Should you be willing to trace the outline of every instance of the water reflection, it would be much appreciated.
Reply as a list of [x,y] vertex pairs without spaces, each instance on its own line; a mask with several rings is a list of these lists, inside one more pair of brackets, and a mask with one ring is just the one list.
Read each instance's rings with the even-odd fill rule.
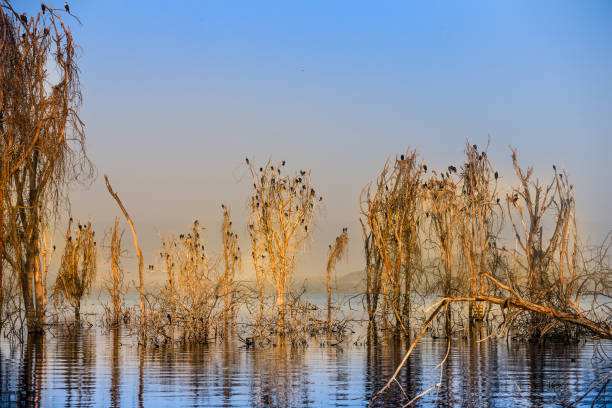
[[[129,333],[118,329],[102,335],[98,330],[64,330],[48,336],[29,336],[24,345],[12,345],[3,340],[0,344],[0,406],[70,407],[87,406],[121,407],[126,406],[156,407],[239,406],[364,406],[385,383],[403,356],[409,344],[405,339],[371,337],[360,346],[348,346],[349,342],[327,347],[325,340],[314,340],[309,347],[293,348],[277,340],[277,346],[266,349],[245,348],[239,343],[230,339],[222,344],[168,348],[140,347]],[[415,350],[398,377],[398,382],[377,401],[377,406],[396,406],[408,396],[413,397],[440,381],[440,386],[423,397],[420,406],[515,406],[518,402],[534,407],[551,401],[564,402],[575,400],[601,372],[593,368],[593,342],[574,345],[547,343],[543,345],[500,341],[482,341],[477,331],[463,338],[453,339],[448,357],[446,339],[425,339]],[[580,402],[590,406],[593,395]],[[436,367],[445,358],[444,366]]]

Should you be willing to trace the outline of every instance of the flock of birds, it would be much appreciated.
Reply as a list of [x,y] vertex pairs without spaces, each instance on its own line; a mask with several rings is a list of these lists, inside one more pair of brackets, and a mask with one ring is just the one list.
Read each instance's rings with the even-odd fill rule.
[[[28,25],[28,21],[27,12],[26,14],[25,12],[18,16],[22,24],[27,27]],[[71,13],[69,4],[66,1],[64,4],[64,10],[70,15],[76,19],[81,24],[82,24],[80,20],[74,15]],[[47,9],[51,12],[52,12],[58,9],[54,9],[50,8],[44,3],[45,2],[41,3],[41,10],[43,14],[46,14]]]

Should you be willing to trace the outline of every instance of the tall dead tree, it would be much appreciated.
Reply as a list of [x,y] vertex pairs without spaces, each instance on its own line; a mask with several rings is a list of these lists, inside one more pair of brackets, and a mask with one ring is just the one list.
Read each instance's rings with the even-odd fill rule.
[[[488,158],[486,150],[481,152],[478,151],[477,145],[471,145],[467,140],[465,152],[466,161],[461,170],[461,191],[459,197],[462,213],[459,222],[460,245],[467,270],[468,290],[468,296],[473,297],[483,293],[483,287],[487,282],[482,277],[484,273],[488,272],[497,237],[502,228],[503,210],[498,197],[497,187],[498,175]],[[471,302],[469,310],[469,319],[471,324],[477,318],[482,318],[482,302]],[[449,166],[449,172],[453,173],[457,171],[454,166]]]
[[230,209],[224,204],[222,205],[223,213],[222,236],[224,269],[222,286],[224,303],[224,314],[223,318],[224,326],[224,331],[227,332],[228,325],[232,325],[235,318],[235,308],[236,304],[235,300],[236,294],[235,276],[236,270],[241,267],[241,259],[240,248],[238,244],[238,235],[232,231],[232,223],[230,219]]
[[[451,297],[455,291],[454,256],[456,251],[459,217],[463,216],[457,197],[457,184],[450,172],[442,172],[439,177],[434,171],[427,183],[427,210],[426,215],[430,220],[430,225],[434,240],[439,252],[439,258],[440,282],[444,297]],[[445,330],[447,337],[451,335],[451,315],[450,304],[446,304],[445,319]]]
[[[293,176],[283,175],[284,161],[275,166],[268,162],[265,166],[258,169],[247,159],[247,166],[252,176],[253,192],[249,202],[251,213],[248,226],[254,254],[258,256],[255,263],[260,288],[262,288],[264,278],[272,282],[276,291],[277,328],[278,334],[283,334],[285,330],[286,299],[290,281],[296,265],[296,255],[310,236],[318,202],[322,201],[322,197],[317,197],[310,181],[310,171],[301,170]],[[262,294],[261,300],[263,303],[263,289],[259,289]]]
[[422,211],[422,177],[424,170],[423,164],[418,162],[418,156],[415,150],[409,150],[393,162],[387,161],[373,188],[370,184],[362,192],[362,214],[366,220],[373,239],[373,247],[377,249],[383,268],[384,276],[381,281],[382,311],[383,326],[386,326],[388,309],[394,315],[396,330],[401,328],[406,331],[410,324],[410,314],[412,290],[417,274],[420,257],[419,229]]
[[[539,180],[532,182],[533,168],[530,167],[525,171],[519,167],[516,150],[511,148],[513,164],[519,183],[506,197],[507,212],[510,218],[518,249],[509,252],[519,275],[509,282],[516,292],[524,294],[530,302],[554,307],[563,310],[579,310],[576,299],[572,299],[576,286],[576,274],[578,252],[575,219],[575,202],[573,196],[573,186],[568,182],[567,173],[561,172],[553,165],[553,179],[548,185],[542,185]],[[534,315],[531,324],[531,337],[542,337],[547,319],[539,315]]]
[[83,176],[90,177],[93,170],[85,153],[85,140],[82,123],[78,115],[81,97],[76,58],[76,49],[70,29],[62,20],[58,10],[50,10],[30,18],[20,16],[7,0],[0,2],[1,101],[0,110],[1,153],[0,168],[0,220],[2,240],[2,253],[11,271],[18,276],[29,331],[40,331],[43,327],[46,303],[43,299],[44,285],[41,268],[36,267],[39,255],[40,224],[45,224],[65,200],[65,186]]

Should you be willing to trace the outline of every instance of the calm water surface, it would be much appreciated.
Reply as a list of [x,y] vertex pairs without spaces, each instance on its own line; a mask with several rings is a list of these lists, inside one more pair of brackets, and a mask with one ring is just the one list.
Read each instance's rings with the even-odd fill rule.
[[[76,407],[81,406],[126,407],[135,406],[155,407],[306,406],[365,406],[371,397],[384,383],[401,359],[407,347],[406,343],[380,340],[376,346],[354,345],[354,338],[342,347],[329,347],[317,340],[304,348],[276,347],[265,349],[246,349],[238,343],[165,349],[150,347],[142,350],[126,332],[103,333],[95,328],[47,335],[44,339],[31,339],[24,345],[13,346],[4,340],[0,344],[0,406]],[[597,376],[607,373],[594,352],[597,343],[590,341],[572,345],[549,343],[542,345],[501,341],[478,342],[464,339],[454,340],[446,363],[441,369],[436,367],[447,352],[446,340],[425,339],[417,348],[402,372],[400,382],[408,395],[413,396],[439,382],[442,386],[422,399],[418,406],[539,406],[545,402],[575,399],[586,391]],[[398,406],[401,391],[396,386],[380,399],[378,406]],[[611,405],[612,384],[605,391]],[[603,350],[612,352],[611,344],[603,344]],[[591,396],[580,403],[590,407]]]

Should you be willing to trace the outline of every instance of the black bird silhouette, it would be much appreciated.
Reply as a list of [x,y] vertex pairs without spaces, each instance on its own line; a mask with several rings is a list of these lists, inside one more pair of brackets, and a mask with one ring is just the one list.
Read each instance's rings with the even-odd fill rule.
[[262,172],[263,170],[262,166],[261,168],[260,166],[259,171]]
[[427,165],[423,165],[423,169],[426,173],[427,171]]
[[67,2],[64,3],[64,7],[66,11],[66,12],[70,13],[70,8]]
[[404,158],[404,156],[403,153],[400,157],[400,161],[401,159],[403,162]]
[[46,3],[41,3],[41,9],[43,14],[45,14],[46,8],[47,8],[45,4]]
[[495,179],[497,180],[499,175],[498,174],[497,170],[494,174]]
[[286,162],[284,159],[281,164],[283,167],[286,163]]
[[26,26],[27,26],[28,22],[27,16],[26,13],[24,13],[20,15],[20,19],[22,23]]
[[246,164],[248,165],[250,163],[248,158],[249,157],[245,158]]

